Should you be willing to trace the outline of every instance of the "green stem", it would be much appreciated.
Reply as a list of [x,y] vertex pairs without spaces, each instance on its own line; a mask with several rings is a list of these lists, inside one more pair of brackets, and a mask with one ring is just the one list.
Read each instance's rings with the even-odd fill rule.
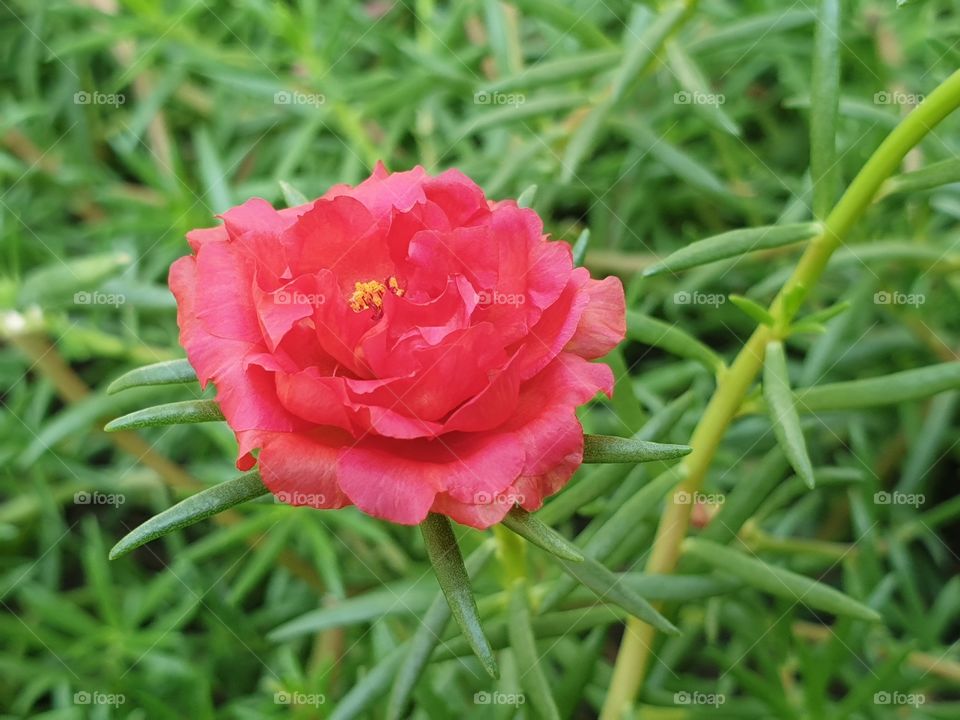
[[[761,326],[755,331],[728,370],[719,377],[716,389],[691,437],[693,452],[682,461],[687,473],[677,489],[693,494],[700,491],[707,471],[729,424],[736,414],[761,368],[767,341],[783,337],[803,300],[822,274],[831,256],[869,206],[883,182],[897,170],[906,154],[939,123],[960,105],[960,70],[939,86],[892,131],[867,162],[825,220],[823,233],[811,241],[793,273],[771,304],[769,310],[776,322],[773,327]],[[651,626],[630,619],[619,652],[601,720],[620,720],[637,695],[645,676],[655,635]],[[646,568],[648,573],[671,573],[676,566],[682,541],[687,531],[691,506],[667,500]]]

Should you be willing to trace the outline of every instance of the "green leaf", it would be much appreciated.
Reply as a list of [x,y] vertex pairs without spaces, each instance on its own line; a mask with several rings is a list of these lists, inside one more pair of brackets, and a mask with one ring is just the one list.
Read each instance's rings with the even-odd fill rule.
[[632,141],[640,152],[648,153],[679,178],[692,185],[716,196],[729,196],[730,192],[726,184],[709,168],[693,156],[656,133],[647,125],[637,120],[624,121],[618,119],[611,122],[613,127]]
[[593,678],[597,665],[602,662],[607,638],[607,634],[603,628],[595,628],[585,638],[578,652],[567,664],[566,671],[560,681],[556,696],[556,702],[561,711],[563,720],[571,720],[576,717],[580,701]]
[[810,323],[823,324],[845,312],[852,304],[848,301],[842,301],[824,309],[810,314],[800,319],[799,322]]
[[960,182],[960,159],[952,158],[935,163],[918,170],[894,176],[889,178],[878,193],[878,200],[889,196],[933,189],[948,184]]
[[389,587],[346,599],[331,605],[318,608],[285,623],[271,631],[267,637],[272,641],[280,642],[307,635],[313,635],[324,630],[374,621],[391,614],[407,614],[412,613],[418,616],[427,610],[436,594],[436,586],[429,587],[422,583],[416,583],[397,588]]
[[837,196],[838,170],[836,159],[836,130],[839,102],[840,72],[840,0],[819,0],[813,54],[811,89],[810,132],[810,171],[813,182],[813,214],[818,219],[824,219],[833,206]]
[[508,629],[511,647],[516,655],[517,663],[523,670],[520,676],[521,685],[529,695],[532,705],[538,716],[550,720],[560,720],[560,716],[547,680],[542,668],[531,624],[527,586],[525,581],[521,579],[514,582],[511,587],[508,608]]
[[582,103],[582,96],[575,94],[566,94],[527,98],[519,94],[513,102],[499,102],[494,109],[486,109],[494,106],[485,102],[477,104],[483,110],[468,120],[455,131],[458,136],[463,137],[496,127],[526,120],[546,114],[573,109]]
[[596,141],[600,129],[605,123],[608,116],[632,83],[658,61],[658,53],[667,39],[686,16],[689,8],[687,2],[675,2],[662,13],[637,36],[631,32],[627,38],[629,43],[604,98],[595,104],[587,116],[575,131],[568,144],[561,165],[562,169],[561,182],[568,183],[575,177],[581,162],[588,156]]
[[281,523],[277,526],[272,528],[244,559],[242,568],[233,581],[226,599],[233,606],[242,606],[246,597],[264,584],[267,577],[277,568],[281,554],[286,550],[290,536],[297,527],[291,523]]
[[113,394],[128,389],[143,386],[178,384],[198,381],[196,373],[187,359],[179,359],[156,363],[138,368],[125,373],[113,381],[107,388],[106,393]]
[[669,4],[644,30],[639,36],[629,33],[625,38],[625,43],[629,42],[621,64],[615,72],[611,86],[612,99],[615,103],[620,100],[634,81],[642,75],[659,60],[658,53],[668,38],[680,24],[692,8],[692,4],[683,0]]
[[357,682],[352,685],[349,690],[339,701],[329,716],[329,720],[351,720],[360,716],[369,717],[368,709],[379,699],[389,686],[391,679],[402,670],[406,649],[402,646],[396,648],[378,663]]
[[237,505],[267,494],[269,490],[262,483],[259,472],[254,471],[206,489],[189,497],[148,520],[129,533],[112,548],[109,555],[110,559],[116,559],[149,542],[179,529],[189,526]]
[[513,507],[501,522],[506,527],[535,545],[560,558],[580,563],[584,558],[579,549],[554,530],[520,507]]
[[110,421],[104,428],[107,432],[183,424],[222,421],[224,417],[217,402],[213,400],[192,400],[163,404],[136,411]]
[[758,39],[769,37],[776,39],[776,35],[810,24],[815,21],[815,15],[811,9],[804,7],[803,9],[787,10],[778,9],[767,13],[751,16],[728,24],[704,34],[690,45],[689,50],[698,55],[717,50],[726,49],[740,45],[746,45],[752,48],[756,46]]
[[38,459],[58,443],[68,438],[88,432],[91,425],[98,425],[103,417],[109,417],[119,411],[117,407],[117,399],[97,393],[93,393],[76,402],[68,405],[45,423],[38,431],[34,431],[30,441],[17,458],[16,463],[19,468],[26,469],[33,465]]
[[650,513],[651,508],[656,508],[670,490],[675,489],[686,476],[687,471],[683,464],[676,464],[660,473],[640,487],[628,498],[622,501],[616,508],[614,513],[600,524],[591,523],[589,535],[583,547],[588,556],[605,560],[627,536],[635,528],[638,518]]
[[674,96],[674,104],[686,105],[701,115],[714,126],[736,137],[740,136],[741,132],[739,127],[722,108],[726,98],[721,94],[714,92],[704,73],[694,60],[676,40],[667,44],[667,56],[669,65],[683,90]]
[[763,390],[769,413],[777,439],[788,461],[795,471],[811,489],[815,487],[815,480],[811,461],[810,461],[795,404],[794,396],[790,386],[783,343],[775,341],[767,344],[764,363]]
[[728,296],[732,304],[743,312],[749,317],[760,324],[771,327],[776,323],[773,317],[764,307],[752,300],[740,295],[732,294]]
[[[621,608],[606,604],[595,604],[591,607],[555,612],[534,617],[531,622],[535,637],[542,641],[549,638],[566,637],[600,625],[608,625],[622,621],[626,614]],[[435,660],[440,661],[469,655],[471,651],[465,639],[455,638],[444,642],[437,650]],[[490,636],[493,647],[499,649],[508,646],[508,632],[506,620],[498,617],[490,622]]]
[[412,693],[442,635],[445,630],[450,617],[450,609],[441,593],[434,601],[423,617],[415,635],[406,646],[402,655],[402,663],[397,667],[393,684],[391,688],[386,717],[390,720],[399,720],[403,718]]
[[737,579],[714,574],[688,575],[637,573],[626,573],[621,575],[622,581],[630,588],[650,601],[663,602],[687,602],[700,600],[731,592],[742,587],[742,582]]
[[[763,497],[755,499],[755,505],[751,518],[755,524],[761,524],[773,513],[783,508],[792,507],[808,493],[808,488],[805,482],[795,474],[785,480],[781,478],[782,473],[778,472],[774,474],[777,480],[775,489],[766,491]],[[862,472],[852,468],[827,468],[817,467],[814,471],[818,488],[844,487],[854,483],[864,483]],[[706,539],[730,541],[737,533],[725,533],[726,527],[718,533],[702,533],[698,536]],[[722,511],[717,517],[723,515]],[[767,481],[767,486],[772,481]],[[713,521],[709,527],[713,527]]]
[[[387,716],[389,720],[398,720],[403,716],[414,688],[435,649],[440,643],[451,614],[449,606],[441,593],[437,595],[429,608],[424,615],[416,632],[409,642],[401,664],[396,672],[388,703]],[[480,572],[493,554],[494,544],[491,540],[480,546],[466,558],[465,564],[468,576]]]
[[718,570],[738,577],[746,584],[776,596],[799,602],[812,608],[840,615],[870,621],[881,621],[879,613],[836,589],[780,567],[770,565],[758,559],[749,557],[740,552],[711,541],[695,538],[687,538],[682,545],[682,552],[701,561]]
[[679,630],[642,597],[621,582],[620,577],[598,562],[588,557],[581,562],[572,562],[555,558],[565,572],[594,592],[602,600],[619,606],[638,619],[667,634],[678,634]]
[[670,460],[682,457],[692,452],[692,448],[686,445],[666,444],[630,438],[600,435],[584,435],[583,463],[638,463]]
[[127,253],[121,252],[90,256],[78,259],[60,260],[41,267],[33,271],[25,277],[19,291],[18,301],[20,305],[51,302],[57,299],[64,299],[72,295],[76,305],[83,306],[91,304],[91,292],[96,290],[107,279],[115,275],[120,270],[130,264],[132,257]]
[[812,334],[822,334],[826,332],[826,328],[824,325],[805,319],[791,325],[787,334],[790,338],[795,335]]
[[583,265],[589,245],[590,237],[590,231],[586,227],[580,234],[572,247],[573,264],[578,267]]
[[513,0],[512,4],[524,13],[542,20],[557,29],[564,35],[568,35],[580,41],[585,47],[594,48],[610,48],[611,42],[603,32],[587,18],[585,13],[576,12],[561,4],[547,0]]
[[501,75],[518,72],[523,66],[523,53],[519,46],[517,15],[514,11],[499,0],[482,0],[486,30],[488,48],[497,75]]
[[894,404],[925,398],[947,390],[960,388],[960,362],[949,362],[917,369],[909,370],[873,378],[846,382],[832,383],[796,390],[795,396],[798,409],[807,412],[856,409]]
[[737,483],[726,497],[718,513],[700,534],[701,538],[725,543],[734,539],[747,521],[755,514],[769,494],[773,492],[776,487],[781,486],[788,464],[778,444],[771,448],[753,471],[743,477],[742,481]]
[[295,207],[309,203],[309,199],[306,195],[286,181],[280,179],[279,183],[287,208]]
[[678,356],[697,360],[713,373],[720,372],[724,367],[724,362],[713,350],[692,336],[675,326],[649,316],[628,310],[627,315],[627,337],[632,340],[656,347]]
[[610,96],[598,102],[590,109],[568,141],[561,164],[561,182],[568,183],[577,177],[576,171],[582,161],[589,153],[608,117],[614,104]]
[[525,189],[516,200],[518,206],[522,208],[527,208],[531,207],[534,201],[538,188],[536,184],[533,184]]
[[944,446],[952,445],[952,422],[960,396],[958,392],[948,392],[939,395],[930,402],[928,412],[915,440],[911,443],[901,469],[901,476],[896,486],[897,491],[908,494],[920,492],[930,469],[937,465]]
[[589,77],[616,65],[622,54],[619,49],[580,53],[572,57],[564,57],[554,60],[544,60],[525,69],[520,73],[499,79],[487,86],[484,90],[491,93],[498,92],[507,92],[511,90],[541,88],[547,85],[584,77]]
[[667,272],[677,272],[719,260],[743,255],[754,251],[781,247],[810,239],[820,233],[822,227],[817,223],[794,223],[733,230],[694,242],[675,251],[659,262],[644,271],[645,277]]
[[448,518],[431,512],[420,525],[428,555],[442,590],[453,615],[475,654],[487,672],[494,678],[498,677],[497,665],[491,647],[484,634],[470,583],[457,542]]
[[[684,476],[683,465],[676,465],[663,472],[642,487],[618,507],[610,518],[597,527],[595,520],[588,529],[597,528],[583,543],[584,530],[579,539],[583,545],[584,554],[600,561],[606,561],[617,546],[622,544],[629,533],[636,528],[638,518],[658,504],[666,493],[677,485]],[[572,578],[559,578],[542,601],[541,611],[552,609],[564,599],[575,587]]]
[[204,190],[203,194],[209,207],[217,214],[225,212],[233,205],[228,180],[231,176],[229,168],[225,168],[222,160],[219,156],[206,126],[197,124],[193,137],[193,146],[196,152],[200,175]]

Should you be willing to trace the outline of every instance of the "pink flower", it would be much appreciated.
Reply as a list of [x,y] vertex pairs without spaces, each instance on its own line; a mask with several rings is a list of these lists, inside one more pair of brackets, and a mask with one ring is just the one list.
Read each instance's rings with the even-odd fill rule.
[[353,504],[370,515],[405,524],[420,523],[431,510],[480,529],[498,523],[515,502],[531,511],[563,487],[582,460],[583,440],[575,409],[599,392],[612,393],[612,373],[606,365],[588,362],[607,354],[625,335],[625,308],[619,279],[592,280],[586,269],[573,267],[569,245],[546,239],[538,214],[511,201],[489,202],[479,187],[455,169],[432,178],[421,168],[391,175],[379,164],[370,178],[355,187],[337,185],[313,203],[279,211],[257,197],[222,214],[223,226],[187,233],[194,254],[175,261],[168,281],[177,300],[181,342],[202,383],[214,382],[222,412],[238,438],[241,470],[257,464],[264,482],[283,502],[334,509]]

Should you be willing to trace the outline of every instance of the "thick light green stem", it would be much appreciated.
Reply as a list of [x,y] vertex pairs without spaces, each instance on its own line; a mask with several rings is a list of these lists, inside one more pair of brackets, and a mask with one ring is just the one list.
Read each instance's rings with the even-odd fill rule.
[[[794,272],[771,304],[769,311],[776,321],[773,327],[761,326],[755,331],[728,370],[719,378],[717,387],[690,440],[693,451],[683,462],[687,474],[677,488],[692,494],[699,491],[720,442],[761,368],[766,344],[784,333],[802,301],[822,274],[830,257],[871,203],[882,183],[897,170],[907,152],[960,104],[960,70],[946,80],[900,123],[873,154],[825,220],[823,233],[810,242]],[[631,619],[624,635],[601,720],[620,720],[637,695],[646,673],[655,632],[649,625]],[[678,559],[680,544],[687,532],[691,505],[674,503],[669,494],[646,568],[649,573],[671,573]]]

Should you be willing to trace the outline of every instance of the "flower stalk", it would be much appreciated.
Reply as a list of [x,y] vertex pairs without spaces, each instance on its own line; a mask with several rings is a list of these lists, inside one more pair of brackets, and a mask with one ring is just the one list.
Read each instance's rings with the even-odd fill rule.
[[[767,342],[786,338],[800,305],[820,278],[830,258],[872,202],[882,184],[897,170],[906,154],[946,117],[960,106],[960,71],[956,71],[942,83],[894,129],[869,159],[824,221],[823,231],[809,243],[792,274],[770,305],[769,312],[775,321],[772,326],[762,325],[757,328],[729,368],[719,376],[716,389],[689,441],[694,451],[682,461],[686,473],[676,490],[693,494],[701,490],[706,474],[728,426],[739,410],[762,367]],[[647,671],[655,634],[652,626],[630,619],[617,658],[611,684],[601,716],[601,720],[619,720],[637,696]],[[646,566],[647,573],[670,573],[675,569],[689,524],[691,505],[674,503],[669,494]]]

